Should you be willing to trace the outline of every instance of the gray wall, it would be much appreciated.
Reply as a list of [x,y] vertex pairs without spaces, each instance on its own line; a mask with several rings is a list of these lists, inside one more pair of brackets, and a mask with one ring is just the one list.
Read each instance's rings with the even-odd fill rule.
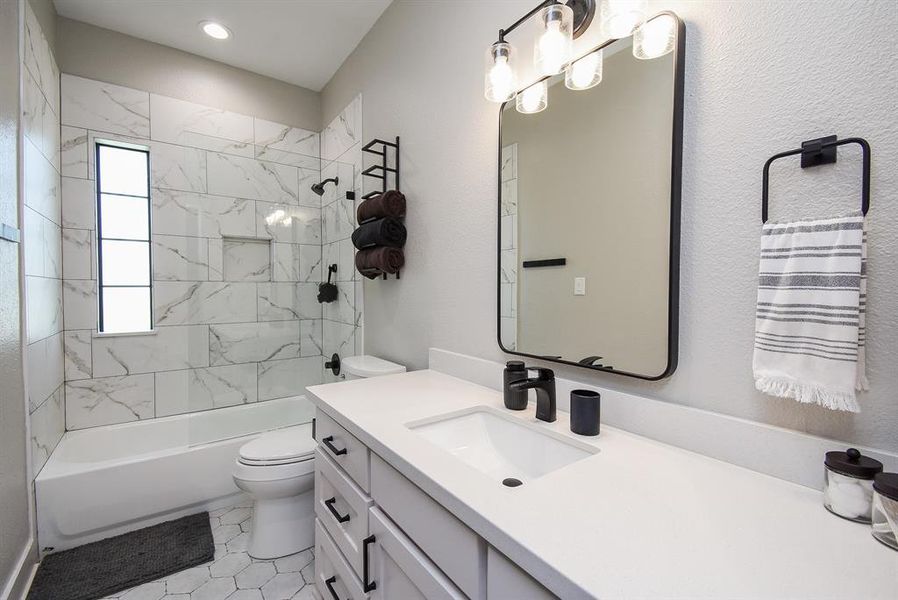
[[60,17],[57,21],[57,55],[61,72],[138,89],[147,90],[167,96],[316,131],[321,130],[320,95],[310,90],[185,52],[77,21]]
[[[893,45],[898,13],[888,2],[827,3],[813,2],[693,2],[682,0],[663,3],[687,21],[680,353],[680,367],[672,378],[655,384],[573,369],[556,369],[568,377],[665,400],[893,451],[898,450],[898,405],[893,391],[898,387],[898,321],[893,317],[898,300],[898,175],[894,100],[898,85],[898,58]],[[322,120],[326,122],[356,94],[363,91],[366,137],[403,136],[403,189],[409,198],[407,263],[401,280],[365,282],[366,351],[418,368],[426,367],[429,345],[502,361],[496,342],[496,231],[497,107],[482,99],[483,53],[501,28],[531,8],[532,1],[491,2],[395,1],[322,92]],[[868,372],[873,390],[860,396],[862,414],[840,414],[762,395],[754,390],[751,368],[758,255],[761,168],[767,157],[810,138],[829,134],[866,136],[874,148],[869,260]],[[848,211],[858,204],[857,154],[846,150],[839,165],[801,174],[794,164],[774,170],[773,219]]]

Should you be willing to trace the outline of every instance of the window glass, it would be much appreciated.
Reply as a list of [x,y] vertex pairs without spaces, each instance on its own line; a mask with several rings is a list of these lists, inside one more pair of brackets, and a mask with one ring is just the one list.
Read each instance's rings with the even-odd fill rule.
[[149,242],[108,240],[101,240],[103,286],[128,286],[139,285],[150,286],[149,261]]
[[148,220],[149,216],[146,198],[101,194],[100,198],[101,224],[104,238],[143,240],[148,240],[149,231]]
[[151,312],[150,301],[150,287],[124,288],[108,287],[104,289],[103,312],[104,333],[144,332],[152,330],[150,319]]
[[148,155],[146,151],[115,147],[101,144],[99,148],[99,162],[102,166],[99,179],[101,193],[106,193],[148,197]]

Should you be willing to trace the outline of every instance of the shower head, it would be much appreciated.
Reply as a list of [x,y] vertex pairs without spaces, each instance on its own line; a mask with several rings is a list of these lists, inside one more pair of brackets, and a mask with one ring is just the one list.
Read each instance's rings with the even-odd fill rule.
[[316,194],[320,196],[324,195],[324,187],[326,183],[332,182],[337,186],[340,180],[336,177],[327,179],[319,183],[313,184],[310,189]]

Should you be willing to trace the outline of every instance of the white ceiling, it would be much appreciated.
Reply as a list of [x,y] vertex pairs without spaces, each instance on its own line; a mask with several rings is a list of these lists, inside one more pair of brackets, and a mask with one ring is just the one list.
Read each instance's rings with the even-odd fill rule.
[[[325,85],[387,7],[392,0],[53,0],[60,15],[182,50],[318,91]],[[201,32],[197,24],[205,19],[220,22],[231,30],[232,38],[223,41],[212,39]]]

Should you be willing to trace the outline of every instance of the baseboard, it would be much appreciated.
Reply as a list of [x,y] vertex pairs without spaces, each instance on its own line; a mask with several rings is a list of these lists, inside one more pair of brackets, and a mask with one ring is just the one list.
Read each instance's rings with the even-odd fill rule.
[[[602,393],[602,423],[684,449],[815,489],[823,488],[823,459],[826,451],[845,448],[846,443],[709,411],[621,392],[558,377],[556,383],[558,410],[568,412],[570,393],[573,389],[590,389]],[[429,365],[431,369],[501,391],[502,373],[505,364],[431,347],[429,354]],[[898,472],[898,454],[873,448],[858,446],[863,453],[882,461],[886,471]]]
[[16,566],[0,595],[0,600],[24,600],[26,596],[35,572],[37,568],[37,554],[35,551],[36,540],[31,536],[23,549],[17,561]]

